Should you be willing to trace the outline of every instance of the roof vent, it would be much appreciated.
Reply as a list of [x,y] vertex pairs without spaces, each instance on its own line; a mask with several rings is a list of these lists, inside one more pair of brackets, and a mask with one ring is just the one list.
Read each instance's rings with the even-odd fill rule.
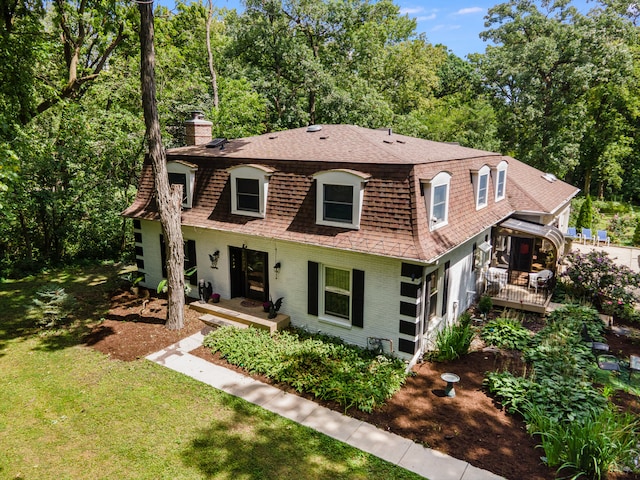
[[208,148],[217,148],[224,149],[224,145],[229,141],[225,138],[216,138],[206,144],[207,149]]
[[317,132],[323,129],[321,125],[311,125],[309,126],[308,126],[306,131],[309,132]]
[[554,174],[550,173],[546,173],[541,177],[548,181],[552,183],[556,181],[557,181],[557,177]]

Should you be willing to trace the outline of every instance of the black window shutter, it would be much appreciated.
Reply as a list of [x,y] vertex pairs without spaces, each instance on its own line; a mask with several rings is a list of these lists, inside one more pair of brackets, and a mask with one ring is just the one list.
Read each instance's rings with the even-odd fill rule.
[[318,316],[318,301],[319,279],[319,266],[317,262],[308,261],[308,314],[311,315]]
[[364,271],[353,269],[353,282],[352,305],[352,326],[363,328],[364,324]]
[[445,316],[447,312],[447,308],[449,291],[449,277],[450,261],[446,261],[444,268],[444,285],[442,309],[442,316]]

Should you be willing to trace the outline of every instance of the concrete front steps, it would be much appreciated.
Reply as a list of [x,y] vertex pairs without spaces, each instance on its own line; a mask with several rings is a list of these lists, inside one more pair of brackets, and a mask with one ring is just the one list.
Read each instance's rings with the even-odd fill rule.
[[204,303],[197,301],[191,303],[190,308],[203,314],[199,319],[205,324],[211,326],[235,326],[239,328],[247,328],[250,326],[261,329],[268,330],[272,333],[285,328],[290,324],[290,316],[279,313],[274,319],[268,319],[268,313],[264,311],[261,303],[241,298],[236,298],[232,299],[221,299],[219,303]]

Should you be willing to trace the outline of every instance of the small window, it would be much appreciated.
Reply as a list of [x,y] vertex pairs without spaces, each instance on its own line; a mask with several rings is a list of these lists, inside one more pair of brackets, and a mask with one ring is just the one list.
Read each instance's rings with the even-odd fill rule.
[[317,190],[316,207],[316,223],[322,225],[359,229],[360,223],[364,193],[364,186],[371,176],[357,171],[340,169],[320,172],[314,175]]
[[438,271],[434,270],[428,277],[428,281],[429,303],[429,309],[428,316],[429,320],[434,320],[437,316],[438,290]]
[[351,271],[325,266],[324,271],[324,313],[329,316],[336,317],[348,320],[350,318],[351,304]]
[[480,209],[486,207],[488,204],[488,192],[490,168],[485,165],[477,171],[472,171],[472,175],[476,204],[476,209]]
[[168,178],[170,185],[182,185],[182,208],[191,208],[193,201],[193,195],[195,183],[195,176],[197,169],[197,165],[182,161],[169,161],[167,164]]
[[182,185],[182,205],[187,206],[188,200],[187,179],[185,174],[177,173],[173,173],[169,172],[169,182],[171,186],[176,185]]
[[274,170],[270,168],[259,165],[240,165],[228,168],[231,178],[231,213],[239,215],[250,216],[264,218],[266,211],[269,180]]
[[260,212],[260,189],[258,180],[254,179],[237,178],[236,181],[237,209],[240,210],[252,212]]
[[327,185],[324,186],[323,220],[350,223],[353,221],[353,187],[349,185]]
[[495,202],[500,201],[506,197],[506,187],[507,169],[508,165],[506,161],[502,161],[494,170],[496,179],[496,183]]
[[424,184],[426,207],[428,213],[429,225],[430,230],[434,230],[448,224],[448,208],[449,200],[451,175],[447,172],[440,172],[430,181]]
[[487,205],[487,199],[488,179],[490,175],[486,174],[479,177],[478,200],[478,207],[483,207]]

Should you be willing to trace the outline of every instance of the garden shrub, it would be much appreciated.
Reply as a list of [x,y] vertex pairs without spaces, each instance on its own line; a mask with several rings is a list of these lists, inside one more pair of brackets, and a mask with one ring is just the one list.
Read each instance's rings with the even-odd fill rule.
[[624,318],[629,312],[628,307],[633,307],[637,301],[634,291],[640,287],[640,274],[635,273],[627,267],[614,263],[606,252],[599,250],[593,250],[586,254],[572,252],[565,257],[568,264],[565,275],[572,281],[575,294],[592,303],[600,312]]
[[407,377],[404,362],[352,346],[293,332],[282,331],[271,334],[266,331],[252,328],[238,329],[231,327],[222,327],[205,336],[203,344],[214,351],[219,351],[226,360],[251,372],[262,374],[276,381],[289,384],[298,391],[310,393],[319,398],[338,402],[346,409],[353,406],[365,412],[373,411],[399,390]]
[[493,307],[491,296],[487,295],[482,295],[478,303],[478,310],[479,310],[481,314],[486,315]]
[[632,241],[634,246],[640,246],[640,219],[638,219],[635,226],[633,237]]
[[545,453],[544,461],[551,467],[559,467],[559,472],[566,470],[576,478],[582,477],[594,479],[604,478],[614,468],[632,467],[634,460],[638,455],[637,436],[639,424],[637,419],[630,413],[618,413],[612,405],[600,410],[595,409],[590,411],[579,420],[567,422],[559,422],[547,415],[546,410],[533,403],[526,403],[523,410],[529,434],[538,435]]
[[459,322],[445,327],[437,333],[435,342],[436,350],[430,357],[436,361],[448,361],[456,359],[467,353],[471,344],[474,334],[471,324],[471,316],[467,311],[460,316]]
[[36,292],[36,298],[33,299],[33,305],[31,311],[31,315],[35,318],[35,322],[38,326],[46,328],[54,328],[62,326],[69,322],[74,299],[64,291],[66,289],[53,285],[48,285],[43,287]]
[[592,201],[590,196],[588,194],[580,207],[580,210],[578,215],[576,227],[579,229],[584,228],[592,228],[594,214]]
[[482,328],[481,337],[486,343],[502,349],[517,350],[523,350],[528,344],[531,338],[530,332],[517,320],[509,318],[499,318],[489,322]]

